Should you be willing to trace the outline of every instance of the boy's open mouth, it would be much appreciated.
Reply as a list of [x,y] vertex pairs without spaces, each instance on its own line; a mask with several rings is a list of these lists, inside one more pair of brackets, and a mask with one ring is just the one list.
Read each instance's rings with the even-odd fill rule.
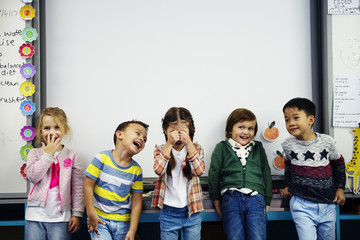
[[137,148],[141,148],[142,146],[142,144],[138,141],[134,141],[133,143]]

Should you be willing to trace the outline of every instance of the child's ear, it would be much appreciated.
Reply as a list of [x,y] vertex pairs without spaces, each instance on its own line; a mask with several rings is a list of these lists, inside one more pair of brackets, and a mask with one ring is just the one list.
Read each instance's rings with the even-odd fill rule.
[[123,139],[123,135],[122,131],[118,130],[117,132],[116,130],[116,137],[121,140]]
[[315,120],[315,116],[314,115],[310,115],[309,118],[309,122],[312,126],[313,125]]

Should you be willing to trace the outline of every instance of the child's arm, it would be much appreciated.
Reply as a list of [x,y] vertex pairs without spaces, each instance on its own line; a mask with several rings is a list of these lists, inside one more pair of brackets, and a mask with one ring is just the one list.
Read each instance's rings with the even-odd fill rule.
[[221,203],[220,200],[214,200],[213,203],[216,211],[219,216],[220,222],[222,219]]
[[344,206],[345,200],[344,190],[342,188],[338,188],[336,192],[335,197],[333,201],[334,202],[342,206],[343,204]]
[[97,232],[97,224],[100,223],[104,225],[106,224],[99,218],[95,212],[93,204],[93,200],[94,188],[96,181],[88,177],[86,177],[84,183],[83,192],[84,190],[84,197],[85,205],[88,217],[88,228],[90,232],[94,231]]
[[192,172],[193,175],[200,176],[205,172],[204,151],[200,144],[196,143],[194,144],[192,144],[195,150],[194,154],[190,155],[189,153],[188,156],[189,162]]
[[83,167],[78,157],[79,156],[75,154],[73,158],[71,163],[72,167],[71,182],[71,187],[72,209],[72,216],[69,222],[68,227],[68,231],[72,233],[72,234],[80,230],[81,226],[81,219],[83,215],[84,211],[83,190],[84,180],[85,176]]
[[157,146],[155,147],[154,156],[154,163],[153,168],[155,173],[160,176],[164,174],[165,174],[170,157],[165,155],[164,154],[160,148],[161,147]]
[[286,187],[282,190],[281,189],[281,193],[282,197],[287,198],[291,197],[292,196],[290,192],[288,190],[288,186],[289,186],[291,182],[290,166],[291,164],[289,159],[285,158],[285,169],[284,173],[285,179],[285,183]]
[[47,173],[47,172],[51,167],[54,162],[54,157],[48,154],[42,154],[39,152],[43,150],[37,149],[31,149],[29,153],[27,159],[26,167],[27,177],[29,181],[35,184],[42,180]]
[[133,191],[131,201],[132,201],[131,218],[130,228],[129,231],[126,236],[125,240],[131,240],[135,239],[135,237],[137,229],[140,216],[142,208],[142,193],[134,193]]
[[[221,143],[218,143],[213,151],[211,157],[211,161],[208,176],[208,184],[209,192],[211,199],[214,203],[214,204],[216,208],[215,201],[219,201],[218,209],[222,210],[221,209],[220,202],[221,197],[220,190],[220,185],[221,179],[220,179],[222,167],[222,160],[223,156],[222,153],[222,149],[223,147]],[[217,211],[219,214],[218,210]]]
[[272,181],[271,170],[269,165],[267,156],[265,150],[262,145],[260,142],[260,144],[261,162],[261,167],[263,180],[264,188],[265,189],[264,194],[265,202],[267,206],[267,211],[268,211],[270,207],[271,201],[273,195],[272,190]]
[[84,212],[83,189],[84,181],[85,177],[83,164],[82,163],[79,159],[77,154],[74,154],[74,156],[71,163],[72,167],[71,182],[71,187],[72,209],[72,216],[82,218]]

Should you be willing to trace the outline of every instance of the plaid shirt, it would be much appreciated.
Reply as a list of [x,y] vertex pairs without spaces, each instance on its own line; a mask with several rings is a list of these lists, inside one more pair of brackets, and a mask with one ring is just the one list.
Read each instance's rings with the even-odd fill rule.
[[[205,172],[204,151],[199,143],[193,143],[196,149],[196,153],[191,156],[187,155],[187,159],[189,162],[192,172],[192,179],[188,181],[188,203],[189,215],[199,212],[203,211],[202,190],[199,177]],[[156,183],[152,206],[155,207],[163,208],[163,203],[165,195],[166,187],[167,175],[166,171],[170,157],[165,155],[163,152],[164,145],[160,145],[155,147],[154,156],[154,170],[157,175],[159,175],[158,179]]]

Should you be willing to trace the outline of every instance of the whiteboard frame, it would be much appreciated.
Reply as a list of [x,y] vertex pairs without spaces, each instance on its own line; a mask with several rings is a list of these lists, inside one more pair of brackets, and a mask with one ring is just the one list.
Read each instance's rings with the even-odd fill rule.
[[[327,129],[324,129],[325,126],[324,121],[327,117],[324,117],[324,109],[323,94],[324,96],[323,87],[324,78],[323,69],[323,53],[322,55],[323,49],[322,47],[323,45],[322,35],[321,35],[323,27],[321,19],[322,19],[322,5],[321,1],[310,1],[310,5],[311,39],[311,47],[312,69],[311,67],[312,78],[311,83],[312,81],[312,98],[315,103],[317,107],[317,111],[316,122],[314,126],[314,130],[319,132],[323,132]],[[42,47],[42,60],[45,59],[46,51],[45,43],[43,43],[41,47]],[[42,79],[42,87],[46,86],[46,76],[44,75]],[[42,99],[43,106],[46,107],[46,92]],[[44,6],[46,1],[40,0],[40,3]],[[42,68],[46,68],[45,64],[45,60],[43,60]]]

